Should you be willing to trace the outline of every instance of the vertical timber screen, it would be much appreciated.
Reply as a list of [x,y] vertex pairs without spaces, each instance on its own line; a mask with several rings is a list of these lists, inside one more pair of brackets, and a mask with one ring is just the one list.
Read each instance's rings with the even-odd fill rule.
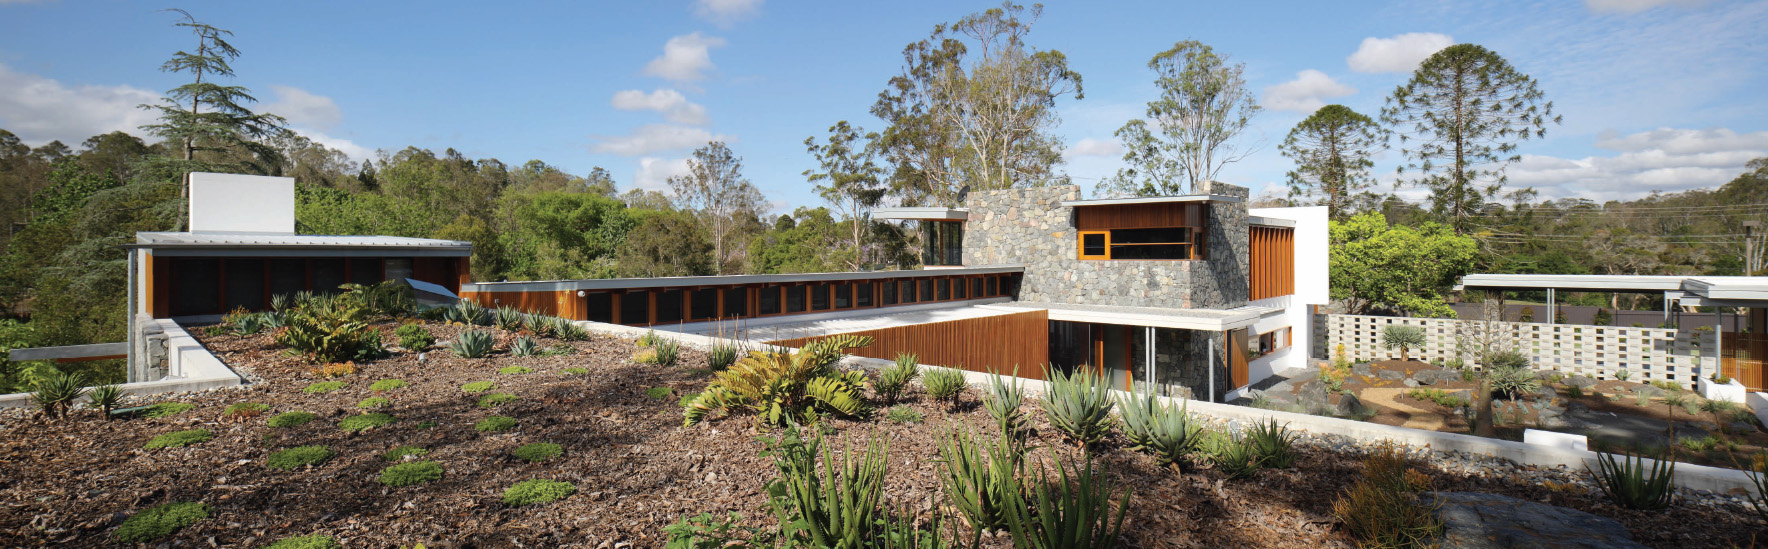
[[[853,355],[892,361],[900,353],[912,353],[918,355],[920,363],[979,372],[997,371],[1005,375],[1012,375],[1017,367],[1019,377],[1042,380],[1042,367],[1048,362],[1049,340],[1048,310],[1026,312],[850,332],[851,335],[870,336],[876,340],[870,347],[850,350]],[[813,340],[827,336],[772,341],[768,344],[797,348]]]

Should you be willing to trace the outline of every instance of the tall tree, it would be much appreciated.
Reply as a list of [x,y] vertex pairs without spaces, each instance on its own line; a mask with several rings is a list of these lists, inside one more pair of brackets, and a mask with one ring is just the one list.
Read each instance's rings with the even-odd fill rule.
[[882,180],[885,171],[876,164],[877,149],[866,142],[879,138],[877,133],[863,134],[863,129],[850,125],[844,120],[829,128],[829,135],[824,144],[818,144],[814,136],[804,140],[808,151],[820,164],[821,171],[807,170],[803,174],[815,185],[820,196],[836,207],[849,222],[852,252],[848,266],[851,270],[860,270],[867,261],[864,240],[865,231],[870,225],[870,210],[877,205],[884,195]]
[[1430,187],[1434,211],[1445,218],[1460,235],[1469,233],[1486,200],[1496,195],[1506,181],[1505,166],[1520,159],[1516,151],[1520,141],[1544,136],[1547,123],[1561,121],[1533,78],[1520,72],[1498,54],[1474,44],[1456,44],[1427,57],[1408,82],[1396,88],[1381,111],[1381,121],[1399,132],[1406,163],[1399,168],[1399,174],[1416,173],[1411,183]]
[[738,247],[743,243],[738,232],[745,217],[753,217],[765,209],[762,194],[742,174],[742,161],[722,141],[714,141],[694,151],[688,162],[688,174],[671,177],[667,182],[684,208],[695,211],[700,222],[713,244],[714,269],[717,274],[725,274],[727,266],[733,259],[740,258]]
[[1342,219],[1348,215],[1354,196],[1374,185],[1368,169],[1373,166],[1372,155],[1386,147],[1386,132],[1376,121],[1345,106],[1335,104],[1322,107],[1293,128],[1279,148],[1280,153],[1296,163],[1296,168],[1287,173],[1290,197],[1306,197],[1328,207],[1332,219]]
[[904,69],[880,95],[871,112],[891,125],[881,135],[887,153],[898,166],[896,186],[910,202],[958,206],[967,191],[1066,182],[1068,178],[1058,173],[1062,141],[1050,131],[1060,122],[1054,110],[1056,100],[1072,93],[1077,100],[1083,97],[1080,73],[1070,69],[1062,51],[1031,48],[1025,40],[1042,13],[1041,5],[1026,7],[1005,1],[1001,7],[966,16],[955,23],[937,25],[929,37],[904,48]]
[[1332,221],[1329,225],[1330,292],[1333,299],[1342,301],[1350,315],[1382,311],[1429,317],[1454,317],[1454,312],[1443,300],[1456,278],[1468,272],[1478,247],[1471,237],[1454,234],[1445,225],[1427,221],[1416,226],[1390,225],[1379,212],[1367,212],[1343,221]]
[[[233,33],[197,21],[186,10],[170,9],[184,17],[174,25],[190,29],[198,39],[195,53],[180,51],[162,65],[161,72],[190,74],[193,81],[169,90],[159,104],[142,104],[140,108],[159,111],[158,122],[140,127],[151,133],[175,142],[181,147],[182,159],[187,163],[199,160],[198,153],[209,151],[220,153],[210,160],[225,162],[233,155],[244,153],[256,158],[245,161],[244,169],[267,174],[278,155],[274,147],[257,141],[284,132],[287,120],[274,114],[253,112],[244,105],[257,102],[246,87],[219,84],[214,80],[235,75],[229,63],[241,53],[225,39]],[[182,230],[187,206],[181,206],[178,224]],[[188,180],[180,191],[180,200],[188,196]]]
[[1156,73],[1155,83],[1161,90],[1159,98],[1147,104],[1146,119],[1130,120],[1115,133],[1127,151],[1123,158],[1129,166],[1101,183],[1095,190],[1096,194],[1120,196],[1159,196],[1199,192],[1201,182],[1213,180],[1225,166],[1243,159],[1256,150],[1234,143],[1260,109],[1243,76],[1244,64],[1229,64],[1226,56],[1216,54],[1212,47],[1194,40],[1186,40],[1154,56],[1147,65]]

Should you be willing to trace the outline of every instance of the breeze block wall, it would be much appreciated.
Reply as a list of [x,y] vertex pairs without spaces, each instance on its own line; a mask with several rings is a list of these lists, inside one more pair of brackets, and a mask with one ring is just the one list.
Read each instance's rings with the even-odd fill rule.
[[[1021,264],[1025,269],[1018,297],[1019,301],[1119,306],[1220,309],[1244,306],[1247,302],[1249,232],[1246,203],[1211,203],[1206,239],[1207,259],[1194,261],[1084,261],[1078,259],[1078,236],[1071,208],[1063,207],[1060,202],[1081,199],[1080,187],[1073,185],[972,192],[965,201],[970,214],[964,231],[963,252],[965,265]],[[1213,194],[1248,197],[1247,189],[1214,182]]]
[[[1613,380],[1615,372],[1626,370],[1634,382],[1673,381],[1691,388],[1703,370],[1702,348],[1714,348],[1714,338],[1711,331],[1513,322],[1500,322],[1496,325],[1517,350],[1529,356],[1535,369]],[[1388,351],[1382,344],[1382,331],[1389,325],[1409,325],[1423,328],[1426,334],[1426,347],[1409,351],[1415,359],[1430,362],[1446,362],[1464,356],[1458,344],[1458,334],[1472,334],[1478,321],[1469,320],[1330,314],[1325,324],[1328,359],[1336,357],[1340,347],[1346,359],[1354,362],[1377,361],[1398,357],[1398,351]]]

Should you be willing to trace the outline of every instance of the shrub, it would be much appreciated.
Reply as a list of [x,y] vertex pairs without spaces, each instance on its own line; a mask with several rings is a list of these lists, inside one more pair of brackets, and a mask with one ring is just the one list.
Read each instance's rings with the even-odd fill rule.
[[1396,324],[1390,324],[1385,327],[1382,334],[1382,345],[1389,350],[1399,349],[1401,361],[1410,360],[1409,355],[1410,350],[1424,347],[1426,343],[1426,335],[1422,327]]
[[462,385],[461,390],[466,393],[471,394],[476,394],[485,392],[496,388],[497,386],[494,382],[486,381],[479,381],[475,382],[470,382]]
[[737,345],[722,340],[718,343],[714,344],[708,354],[709,368],[714,371],[722,370],[728,367],[736,361],[742,353]]
[[269,406],[261,403],[237,403],[230,405],[224,409],[224,416],[236,418],[246,418],[258,416],[269,409]]
[[987,391],[983,401],[984,408],[995,421],[1003,434],[1012,438],[1018,438],[1026,423],[1026,419],[1021,407],[1023,400],[1023,392],[1017,377],[1010,383],[1004,382],[1001,376],[991,372]]
[[45,418],[55,419],[65,417],[67,411],[78,398],[87,391],[82,387],[84,383],[84,376],[77,373],[57,372],[56,374],[36,381],[30,398],[42,411]]
[[286,428],[299,426],[310,422],[317,418],[315,414],[303,411],[292,411],[276,415],[268,421],[268,426],[275,428]]
[[490,333],[482,330],[471,329],[461,333],[456,340],[447,344],[446,348],[461,358],[481,358],[489,355],[493,348],[496,339]]
[[513,401],[518,400],[519,397],[509,393],[492,393],[479,398],[478,405],[483,408],[492,408]]
[[853,415],[861,410],[860,395],[864,385],[865,374],[855,371],[837,371],[834,366],[844,355],[846,349],[869,346],[873,339],[866,336],[838,335],[812,341],[795,352],[778,351],[753,352],[727,369],[716,373],[716,377],[692,404],[684,409],[684,426],[696,425],[714,410],[746,409],[758,413],[765,424],[778,425],[798,419],[813,408],[830,411],[843,415]]
[[1349,533],[1365,547],[1392,548],[1431,547],[1433,540],[1443,532],[1443,520],[1437,516],[1438,506],[1432,501],[1421,501],[1420,494],[1429,488],[1428,478],[1412,469],[1409,460],[1390,443],[1385,443],[1364,460],[1366,470],[1362,478],[1333,504],[1334,515],[1345,524]]
[[387,407],[391,405],[391,401],[384,397],[369,397],[361,401],[356,405],[360,409],[377,409]]
[[392,423],[396,419],[392,416],[384,413],[368,413],[354,416],[341,420],[338,425],[342,430],[349,432],[361,432]]
[[963,372],[955,369],[940,368],[929,371],[923,377],[923,383],[929,397],[936,401],[945,401],[955,406],[960,399],[964,390],[968,385]]
[[1595,314],[1592,324],[1598,326],[1609,326],[1613,325],[1614,318],[1612,313],[1606,308],[1599,308]]
[[[666,538],[665,549],[721,549],[728,546],[745,546],[743,545],[729,545],[733,542],[747,542],[767,535],[761,530],[753,527],[744,527],[737,524],[743,519],[740,514],[732,512],[724,517],[715,516],[710,513],[702,513],[696,516],[684,517],[676,523],[662,527]],[[917,544],[906,547],[924,547]]]
[[211,440],[213,436],[211,431],[204,429],[192,429],[167,433],[154,437],[143,446],[144,449],[154,449],[183,447]]
[[1582,388],[1574,385],[1575,386],[1567,386],[1566,395],[1569,398],[1580,398],[1584,396]]
[[110,419],[110,413],[120,401],[123,395],[122,387],[118,385],[104,385],[95,387],[90,390],[88,406],[99,409],[106,419]]
[[342,377],[355,374],[357,370],[356,365],[352,362],[344,362],[342,363],[328,363],[312,370],[311,373],[317,377],[326,378]]
[[540,354],[540,348],[536,340],[531,337],[525,336],[519,336],[510,344],[510,355],[517,357],[532,357]]
[[1414,399],[1432,402],[1443,407],[1453,409],[1468,405],[1467,399],[1453,395],[1443,389],[1425,388],[1418,388],[1406,392],[1407,396]]
[[481,432],[500,432],[510,430],[516,427],[518,423],[516,419],[504,416],[492,416],[478,422],[475,426],[475,429]]
[[523,366],[509,366],[499,369],[498,373],[502,375],[518,375],[532,373],[533,369]]
[[1072,440],[1083,447],[1102,439],[1109,430],[1109,415],[1113,407],[1109,386],[1089,368],[1083,366],[1071,375],[1054,368],[1046,368],[1046,391],[1040,405],[1052,425],[1063,432]]
[[392,487],[401,487],[424,483],[440,479],[443,475],[443,468],[435,461],[416,461],[393,465],[384,469],[378,479],[381,484]]
[[1182,463],[1186,456],[1195,450],[1201,439],[1202,427],[1196,417],[1188,413],[1186,405],[1175,407],[1161,403],[1154,394],[1138,395],[1133,393],[1119,402],[1123,430],[1132,448],[1153,454],[1160,465],[1173,465]]
[[370,390],[374,392],[387,392],[409,386],[406,382],[400,379],[382,379],[370,385]]
[[329,536],[315,534],[313,535],[284,538],[266,547],[265,549],[342,549],[343,545]]
[[114,536],[119,542],[132,543],[148,542],[168,536],[178,530],[208,518],[210,508],[203,503],[182,502],[164,504],[148,508],[126,519],[116,530]]
[[308,394],[322,394],[332,392],[347,386],[347,382],[341,381],[327,381],[323,382],[318,382],[308,385],[303,391]]
[[911,353],[899,353],[896,357],[893,365],[885,368],[873,385],[875,393],[884,400],[886,404],[894,404],[910,383],[921,375],[918,362],[918,356]]
[[892,422],[900,424],[915,423],[920,423],[926,418],[924,414],[911,408],[899,405],[888,409],[886,413],[886,419]]
[[590,372],[587,368],[577,367],[569,367],[571,368],[566,368],[562,371],[568,375],[586,375]]
[[679,357],[680,343],[675,340],[659,336],[651,342],[648,348],[634,355],[633,361],[643,364],[649,364],[667,367],[675,365]]
[[552,443],[531,443],[518,447],[512,451],[512,455],[516,458],[531,462],[541,462],[562,454],[562,446]]
[[1619,381],[1626,382],[1631,376],[1631,370],[1618,370],[1613,373],[1614,378]]
[[400,326],[394,331],[394,336],[399,339],[401,347],[413,351],[423,351],[434,344],[435,338],[422,324],[414,323],[408,323]]
[[1488,374],[1489,385],[1492,390],[1505,394],[1513,401],[1520,397],[1537,392],[1541,386],[1541,381],[1532,369],[1517,367],[1497,367],[1490,370]]
[[647,397],[656,400],[663,400],[669,397],[673,390],[669,387],[653,387],[646,390]]
[[1248,430],[1246,441],[1263,467],[1276,468],[1289,468],[1297,457],[1293,445],[1296,435],[1284,425],[1279,425],[1273,417],[1265,421],[1256,423]]
[[769,501],[778,516],[795,518],[792,541],[820,547],[863,547],[873,538],[879,521],[885,516],[880,507],[887,464],[887,442],[876,436],[869,441],[863,454],[855,450],[850,442],[843,456],[837,460],[832,449],[822,443],[820,432],[810,440],[802,440],[793,429],[778,440],[763,440],[780,476],[767,485]]
[[320,445],[310,445],[291,448],[271,453],[266,462],[267,466],[275,469],[290,470],[323,463],[333,458],[336,454],[326,446]]
[[388,451],[382,454],[382,459],[389,461],[399,461],[407,456],[420,457],[427,455],[428,450],[417,446],[399,446]]
[[549,503],[570,495],[576,491],[575,487],[568,483],[550,480],[536,479],[518,483],[505,491],[503,501],[507,504],[513,506],[522,506]]
[[647,330],[647,332],[639,337],[635,342],[638,347],[645,348],[650,348],[663,338],[656,333],[655,330]]
[[1619,461],[1612,453],[1597,453],[1597,469],[1586,468],[1601,491],[1619,506],[1637,510],[1659,510],[1668,507],[1674,494],[1672,482],[1675,462],[1669,459],[1655,459],[1649,470],[1645,464],[1645,456],[1624,453]]

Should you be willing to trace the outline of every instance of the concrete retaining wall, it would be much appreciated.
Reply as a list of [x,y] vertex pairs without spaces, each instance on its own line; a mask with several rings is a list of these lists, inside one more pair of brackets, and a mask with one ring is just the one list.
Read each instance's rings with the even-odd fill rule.
[[[167,337],[168,353],[167,377],[154,381],[127,383],[120,385],[126,394],[140,396],[163,393],[204,390],[213,388],[237,386],[243,384],[243,379],[211,353],[199,342],[174,321],[167,319],[154,319]],[[24,407],[33,406],[29,393],[0,394],[0,407]]]

